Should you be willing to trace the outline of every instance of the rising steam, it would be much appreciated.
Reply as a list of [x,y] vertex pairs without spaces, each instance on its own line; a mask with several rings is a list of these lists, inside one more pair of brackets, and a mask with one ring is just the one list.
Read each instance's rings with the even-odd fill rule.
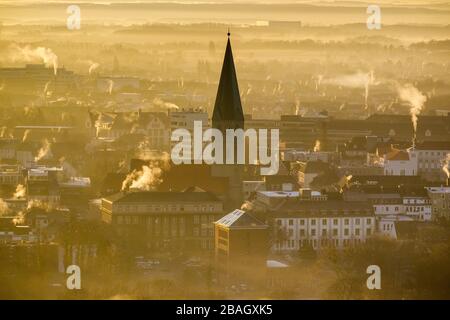
[[89,69],[88,70],[90,76],[100,65],[99,63],[98,63],[90,60],[88,61],[89,65]]
[[[333,78],[323,80],[323,83],[353,88],[364,88],[365,92],[365,108],[369,108],[368,107],[369,87],[374,83],[374,71],[367,72],[369,73],[360,72],[353,74],[349,75],[345,75]],[[317,89],[321,81],[316,83]]]
[[11,49],[11,57],[13,61],[19,61],[30,62],[41,61],[48,67],[53,67],[54,73],[56,76],[58,67],[58,58],[56,54],[49,48],[41,47],[33,48],[28,45],[22,47],[17,45],[12,45],[10,49]]
[[26,129],[24,132],[22,140],[22,142],[26,142],[28,138],[29,132],[30,134],[30,129]]
[[142,170],[133,170],[125,179],[122,184],[122,190],[132,189],[136,189],[146,191],[154,190],[158,185],[162,183],[162,174],[164,170],[168,170],[169,164],[168,158],[169,157],[165,156],[159,160],[153,160],[147,165],[142,166]]
[[35,162],[37,162],[43,159],[47,159],[47,158],[51,157],[51,151],[50,149],[51,145],[47,139],[45,139],[41,148],[39,149],[38,154],[34,159]]
[[449,170],[450,164],[450,154],[447,154],[446,158],[444,162],[444,164],[442,168],[445,173],[447,177],[447,179],[450,179],[450,168]]
[[26,194],[26,189],[22,184],[18,184],[16,188],[16,190],[14,194],[13,193],[13,198],[18,199],[24,198]]
[[8,205],[4,200],[0,198],[0,216],[4,215],[8,215],[10,212],[10,210]]
[[122,184],[122,190],[130,189],[136,189],[145,191],[149,191],[154,189],[158,185],[162,182],[161,176],[162,172],[161,168],[152,166],[143,166],[141,171],[135,170],[126,177]]
[[176,110],[180,109],[176,104],[168,102],[166,102],[159,98],[155,98],[152,102],[155,106],[167,109],[171,109]]
[[1,130],[0,137],[0,138],[4,138],[5,136],[5,135],[7,128],[6,126],[3,126]]
[[415,87],[411,84],[407,84],[403,86],[398,86],[397,90],[398,92],[399,98],[403,101],[407,102],[410,106],[410,112],[413,126],[414,134],[414,141],[416,140],[418,115],[420,114],[427,99],[425,95],[424,95]]
[[319,152],[321,149],[321,142],[318,140],[316,140],[315,145],[313,151],[315,152]]

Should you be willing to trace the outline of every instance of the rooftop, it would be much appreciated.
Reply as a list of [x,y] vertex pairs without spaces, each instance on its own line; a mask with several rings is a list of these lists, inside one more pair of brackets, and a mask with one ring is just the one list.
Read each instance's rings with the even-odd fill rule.
[[[264,195],[265,196],[275,198],[289,198],[287,197],[298,198],[299,196],[299,191],[258,191],[259,193]],[[317,196],[321,196],[321,192],[317,191],[311,191],[311,195],[312,197]]]
[[286,214],[320,216],[368,216],[373,215],[373,206],[369,203],[365,202],[336,200],[318,201],[300,201],[292,199],[288,200],[282,205],[276,208],[275,216]]
[[426,188],[428,192],[433,193],[449,193],[450,195],[450,187],[428,187]]
[[242,210],[236,209],[215,222],[216,225],[220,225],[229,228],[268,228],[265,224],[254,217],[249,213]]
[[108,196],[103,199],[116,203],[136,203],[159,202],[168,202],[172,203],[181,202],[215,202],[220,200],[216,196],[211,193],[207,192],[163,192],[141,191],[133,192],[120,192],[116,194]]
[[395,161],[408,161],[409,159],[409,155],[407,151],[395,149],[385,155],[386,159],[386,160]]
[[415,146],[417,150],[450,150],[450,141],[424,141],[424,142],[416,144],[416,146]]

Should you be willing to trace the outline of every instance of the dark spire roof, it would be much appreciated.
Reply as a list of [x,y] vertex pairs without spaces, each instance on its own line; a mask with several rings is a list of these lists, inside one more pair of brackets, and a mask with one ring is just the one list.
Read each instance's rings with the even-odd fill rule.
[[241,102],[233,57],[229,35],[229,32],[226,50],[217,94],[212,118],[214,127],[216,127],[214,124],[221,121],[229,121],[244,122],[244,117]]

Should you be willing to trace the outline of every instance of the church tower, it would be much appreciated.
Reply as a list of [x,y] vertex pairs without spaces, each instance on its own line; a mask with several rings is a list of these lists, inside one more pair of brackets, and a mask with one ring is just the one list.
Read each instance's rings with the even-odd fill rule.
[[[212,119],[212,127],[220,130],[225,138],[227,129],[244,129],[244,116],[240,98],[240,95],[230,40],[230,34],[228,31],[228,39],[222,69],[216,97]],[[212,175],[218,177],[228,177],[228,190],[225,201],[227,209],[233,209],[240,208],[243,202],[243,189],[242,187],[243,165],[235,164],[212,165]],[[224,137],[224,156],[229,146],[226,146]],[[236,156],[236,145],[234,155]]]
[[228,39],[223,64],[218,89],[216,97],[212,119],[212,127],[221,130],[224,134],[226,129],[233,129],[244,128],[244,116],[242,108],[238,84],[230,40],[230,34],[228,31]]

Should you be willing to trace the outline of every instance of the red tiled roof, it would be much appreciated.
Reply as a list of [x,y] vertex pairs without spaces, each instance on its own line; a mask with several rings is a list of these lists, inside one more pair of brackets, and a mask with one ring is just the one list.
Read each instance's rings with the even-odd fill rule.
[[409,155],[406,151],[402,150],[394,149],[394,150],[386,154],[386,160],[395,161],[405,161],[409,160]]

